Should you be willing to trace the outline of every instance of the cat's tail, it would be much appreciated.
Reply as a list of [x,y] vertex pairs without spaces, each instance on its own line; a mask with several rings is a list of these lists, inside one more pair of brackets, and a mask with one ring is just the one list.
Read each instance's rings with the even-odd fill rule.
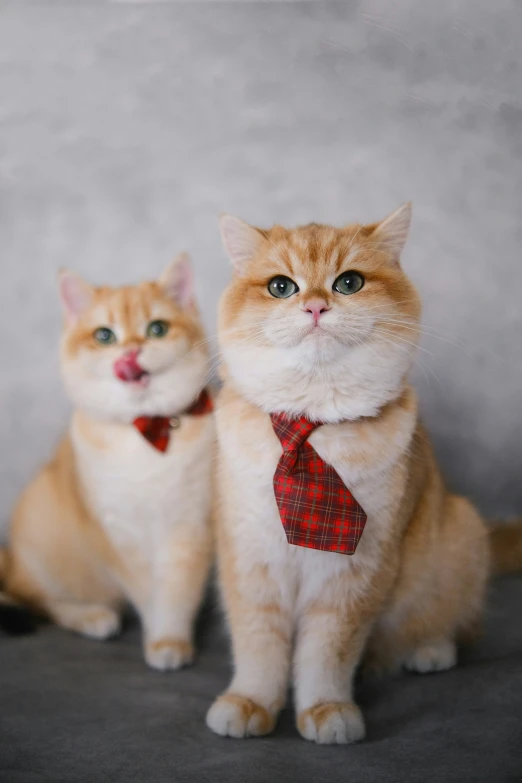
[[493,574],[506,574],[522,571],[522,519],[517,519],[512,521],[493,525],[490,529],[490,545],[492,569]]
[[19,604],[1,589],[3,586],[6,574],[7,562],[7,550],[4,548],[0,548],[0,630],[11,635],[19,635],[33,632],[35,629],[35,621],[33,615],[29,609]]

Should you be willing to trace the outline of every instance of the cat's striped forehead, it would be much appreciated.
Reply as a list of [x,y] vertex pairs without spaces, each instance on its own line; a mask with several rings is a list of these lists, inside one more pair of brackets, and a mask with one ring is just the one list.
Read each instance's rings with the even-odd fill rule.
[[142,283],[141,285],[116,288],[103,287],[96,289],[92,309],[91,316],[104,316],[108,324],[117,324],[127,332],[131,332],[137,323],[141,324],[156,316],[162,302],[165,310],[164,298],[155,283]]
[[163,341],[176,340],[182,332],[191,341],[201,339],[201,331],[198,321],[188,313],[175,304],[157,282],[145,282],[135,286],[126,286],[118,288],[100,287],[92,289],[93,295],[90,304],[73,324],[65,326],[66,342],[69,353],[73,353],[82,348],[88,348],[92,350],[106,350],[105,346],[100,346],[93,337],[96,328],[107,327],[114,330],[121,345],[146,343],[146,327],[153,320],[164,320],[169,324],[169,330]]
[[291,230],[287,230],[276,227],[265,234],[269,243],[268,260],[281,265],[290,276],[304,275],[314,277],[338,273],[347,268],[351,259],[355,259],[360,254],[362,246],[358,240],[362,227],[356,226],[343,229],[313,223]]

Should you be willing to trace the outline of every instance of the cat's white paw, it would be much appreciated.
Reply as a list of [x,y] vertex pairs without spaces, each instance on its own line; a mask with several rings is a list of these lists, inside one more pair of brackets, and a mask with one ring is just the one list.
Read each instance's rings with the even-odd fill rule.
[[192,663],[194,659],[194,649],[192,643],[186,640],[169,637],[165,637],[152,641],[148,641],[145,646],[145,658],[148,665],[160,671],[175,670]]
[[100,606],[85,606],[74,604],[60,604],[49,608],[51,615],[58,624],[65,628],[76,632],[91,639],[105,640],[114,636],[120,632],[121,622],[118,613],[108,607]]
[[361,710],[352,702],[324,702],[303,711],[298,715],[297,724],[299,732],[305,739],[322,744],[347,744],[356,742],[363,739],[365,735],[365,725]]
[[100,640],[106,640],[118,634],[121,629],[121,623],[119,615],[112,610],[105,608],[94,610],[83,619],[81,633],[90,638]]
[[207,713],[206,720],[207,726],[218,735],[240,738],[266,735],[274,729],[276,720],[265,708],[250,699],[234,693],[225,693],[216,700]]
[[455,666],[457,661],[457,650],[454,641],[443,640],[429,644],[420,647],[411,654],[404,662],[405,668],[413,672],[424,673],[447,670]]

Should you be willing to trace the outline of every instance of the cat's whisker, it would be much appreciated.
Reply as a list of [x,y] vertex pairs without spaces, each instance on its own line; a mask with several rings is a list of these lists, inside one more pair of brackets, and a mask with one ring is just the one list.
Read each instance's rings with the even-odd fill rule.
[[203,339],[194,344],[192,347],[195,348],[213,341],[217,341],[219,337],[224,335],[251,329],[256,326],[264,324],[264,320],[260,320],[260,321],[243,325],[241,325],[224,329],[219,333],[214,333],[209,335]]
[[435,354],[427,349],[420,346],[415,342],[406,339],[398,335],[394,332],[379,327],[374,331],[380,334],[384,334],[392,337],[398,340],[403,343],[411,346],[417,349],[425,352],[432,356]]
[[361,230],[362,230],[364,226],[361,224],[356,231],[353,236],[348,247],[348,249],[350,249],[354,243]]
[[364,309],[366,313],[367,312],[376,312],[385,310],[389,311],[390,315],[396,315],[396,308],[400,305],[404,305],[417,302],[414,298],[407,298],[409,299],[395,300],[392,302],[386,302],[381,304],[365,305]]
[[[212,345],[214,346],[217,341],[218,337],[217,333],[210,336],[193,344],[191,348],[184,354],[182,358],[185,359],[204,346]],[[229,329],[223,330],[222,334],[241,333],[241,332],[251,330],[252,335],[262,335],[263,333],[261,329],[256,329],[256,323],[252,324],[244,325],[237,327],[233,327]],[[257,322],[260,324],[265,323],[262,321]]]
[[[437,375],[431,366],[427,364],[417,355],[414,358],[414,362],[419,365],[427,381],[429,381],[428,374],[426,373],[430,373],[435,379],[442,391],[444,391],[444,387],[442,383]],[[401,346],[405,351],[407,347],[399,345],[393,339],[385,337],[380,338],[384,340],[393,345],[400,348]],[[392,338],[397,336],[392,334]]]
[[404,322],[395,320],[393,321],[386,320],[388,321],[379,322],[378,327],[379,328],[381,323],[385,326],[398,326],[403,329],[419,334],[419,336],[423,336],[438,340],[461,350],[469,356],[472,356],[463,345],[447,338],[447,337],[428,331],[422,327],[411,326]]
[[[430,372],[439,384],[442,389],[443,387],[439,378],[431,367],[427,365],[417,356],[415,356],[414,360],[420,367],[427,381],[428,381],[428,372]],[[402,340],[402,345],[396,342],[392,338],[398,337],[393,333],[386,333],[391,335],[390,337],[381,335],[380,339],[403,350],[407,350],[405,343],[416,348],[419,347],[415,344],[408,341]],[[377,355],[377,347],[370,342],[366,342],[365,345]],[[364,340],[360,343],[363,344]]]
[[449,332],[438,327],[423,323],[414,319],[408,319],[392,317],[392,318],[385,319],[390,323],[403,324],[418,328],[423,331],[431,331],[446,336],[452,337],[456,336]]

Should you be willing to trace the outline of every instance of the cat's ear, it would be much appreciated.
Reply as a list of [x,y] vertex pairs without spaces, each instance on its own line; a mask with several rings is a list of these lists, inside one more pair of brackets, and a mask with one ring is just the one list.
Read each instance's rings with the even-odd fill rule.
[[263,233],[259,230],[238,218],[224,213],[220,218],[220,226],[223,243],[232,263],[235,273],[240,276],[244,274],[247,263],[251,260],[258,250],[264,238]]
[[412,210],[411,201],[404,204],[397,210],[380,222],[370,227],[370,231],[369,236],[372,242],[379,243],[379,247],[388,252],[394,262],[398,264],[407,238],[411,221]]
[[66,269],[62,269],[59,273],[59,291],[66,321],[69,324],[73,324],[90,305],[94,295],[94,287],[89,284],[78,275]]
[[188,309],[195,308],[195,301],[194,282],[191,259],[187,253],[182,252],[168,265],[161,275],[158,282],[161,287],[170,299],[183,309]]

